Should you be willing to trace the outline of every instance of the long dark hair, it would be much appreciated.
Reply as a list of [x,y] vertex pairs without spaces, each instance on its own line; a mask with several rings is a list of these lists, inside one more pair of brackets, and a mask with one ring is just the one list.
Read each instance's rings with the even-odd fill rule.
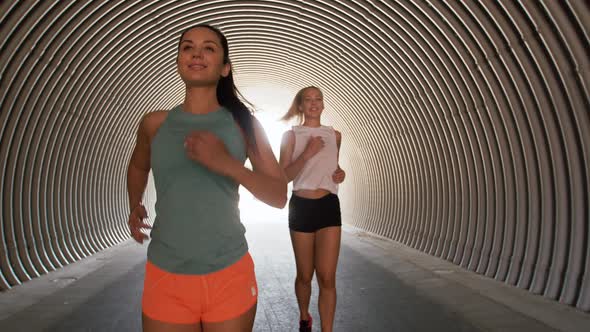
[[185,29],[180,36],[178,46],[178,50],[180,50],[180,45],[186,32],[201,27],[206,28],[216,33],[221,42],[223,50],[223,64],[230,64],[230,69],[229,74],[225,77],[221,77],[217,85],[216,93],[219,104],[223,106],[229,110],[234,118],[245,133],[249,145],[254,148],[252,151],[257,151],[256,146],[256,141],[254,132],[252,111],[253,107],[249,107],[245,104],[252,106],[241,94],[235,86],[229,53],[229,48],[227,39],[223,33],[217,28],[206,24],[198,24]]

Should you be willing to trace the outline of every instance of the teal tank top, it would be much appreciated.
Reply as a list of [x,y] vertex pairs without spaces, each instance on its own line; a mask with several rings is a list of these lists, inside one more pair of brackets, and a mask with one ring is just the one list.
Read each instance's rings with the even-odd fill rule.
[[245,143],[240,129],[229,111],[223,107],[211,113],[198,115],[185,112],[180,105],[170,111],[151,142],[151,164],[155,185],[157,198],[155,208],[156,215],[148,248],[148,259],[157,266],[169,272],[183,274],[205,274],[223,269],[238,261],[248,250],[245,234],[245,229],[240,220],[238,184],[231,179],[212,172],[205,167],[187,157],[184,148],[184,139],[191,131],[200,130],[210,131],[223,141],[230,154],[243,164],[246,158]]

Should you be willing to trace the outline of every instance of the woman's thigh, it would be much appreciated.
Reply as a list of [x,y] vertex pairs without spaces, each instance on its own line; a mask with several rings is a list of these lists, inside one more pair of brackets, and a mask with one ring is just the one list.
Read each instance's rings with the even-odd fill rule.
[[298,277],[312,280],[314,269],[314,251],[315,233],[300,232],[294,231],[290,231],[291,239],[295,257],[297,271]]
[[256,313],[257,305],[258,304],[254,304],[249,310],[240,316],[236,318],[230,320],[219,322],[202,322],[202,332],[226,332],[230,331],[234,332],[250,332],[252,331]]
[[[322,284],[331,283],[335,282],[335,277],[340,249],[341,237],[341,227],[335,226],[337,227],[328,227],[320,229],[316,232],[315,243],[315,268],[318,280]],[[325,285],[329,287],[333,285]]]
[[164,322],[152,319],[143,314],[142,319],[143,332],[202,332],[200,325],[200,323],[186,324],[176,324]]

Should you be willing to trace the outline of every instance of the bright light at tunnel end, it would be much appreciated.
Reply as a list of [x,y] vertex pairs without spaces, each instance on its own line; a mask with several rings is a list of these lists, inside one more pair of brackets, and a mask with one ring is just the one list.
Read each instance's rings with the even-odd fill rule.
[[[261,123],[265,131],[272,149],[278,161],[280,150],[280,146],[283,133],[291,128],[292,124],[284,122],[279,120],[289,107],[297,91],[289,89],[277,87],[245,87],[239,89],[242,94],[256,109],[255,116]],[[243,224],[262,223],[273,223],[278,222],[287,224],[287,208],[279,209],[273,208],[258,200],[249,192],[241,186],[240,191],[240,202],[239,207]],[[250,167],[249,161],[245,164]],[[290,191],[291,185],[288,186]]]

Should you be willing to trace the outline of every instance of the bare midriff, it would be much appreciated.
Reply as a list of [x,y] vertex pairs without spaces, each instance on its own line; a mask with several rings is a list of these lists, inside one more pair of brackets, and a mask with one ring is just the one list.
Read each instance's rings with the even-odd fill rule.
[[310,190],[303,189],[301,190],[294,191],[294,194],[299,197],[311,199],[318,199],[330,194],[330,191],[324,189],[320,189]]

